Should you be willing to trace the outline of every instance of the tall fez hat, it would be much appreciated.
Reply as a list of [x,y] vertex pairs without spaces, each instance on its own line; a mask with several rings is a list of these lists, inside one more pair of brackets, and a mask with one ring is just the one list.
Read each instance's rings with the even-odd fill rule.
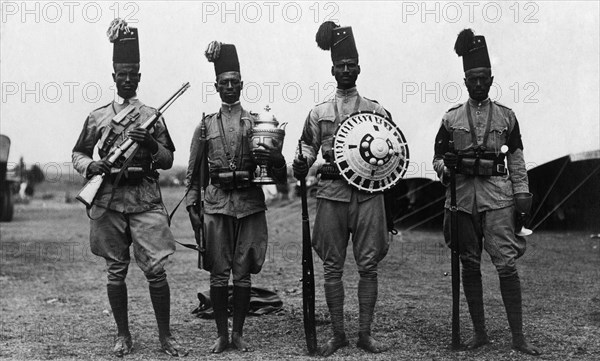
[[454,49],[458,56],[463,58],[463,70],[466,71],[471,69],[480,67],[491,68],[490,60],[485,39],[484,36],[478,35],[476,37],[471,29],[464,29],[459,34],[455,44]]
[[124,20],[117,18],[112,21],[107,32],[108,40],[113,43],[113,63],[140,63],[139,42],[138,32],[137,28],[129,27]]
[[209,62],[213,62],[216,76],[220,75],[221,73],[233,71],[240,72],[240,66],[235,45],[231,44],[224,44],[217,41],[212,41],[208,46],[205,52],[205,55]]
[[319,28],[316,34],[316,42],[319,47],[324,50],[331,50],[331,58],[333,62],[343,59],[348,59],[353,58],[358,59],[358,54],[351,26],[341,27],[333,22],[331,21],[325,21]]

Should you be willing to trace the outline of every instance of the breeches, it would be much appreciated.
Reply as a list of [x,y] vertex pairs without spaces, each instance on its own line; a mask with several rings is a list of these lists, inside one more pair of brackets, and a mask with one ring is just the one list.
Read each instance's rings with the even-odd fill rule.
[[350,234],[352,234],[353,253],[360,273],[376,273],[378,264],[387,254],[389,247],[386,224],[384,200],[383,195],[379,195],[359,203],[354,192],[349,203],[335,201],[319,198],[318,201],[312,241],[313,247],[323,262],[326,280],[331,277],[337,278],[342,276]]
[[[515,228],[514,205],[500,209],[470,214],[458,211],[457,216],[459,251],[462,265],[466,269],[479,270],[481,258],[482,248],[485,249],[500,274],[513,272],[516,268],[515,260],[524,254],[526,247],[525,239],[515,235]],[[451,241],[450,228],[450,210],[446,209],[444,219],[444,235],[448,247]]]
[[163,281],[167,278],[164,268],[169,256],[175,252],[175,241],[168,224],[168,216],[162,208],[139,213],[132,213],[126,214],[106,209],[105,213],[98,219],[90,220],[90,242],[92,254],[105,258],[107,265],[108,279],[109,283],[116,284],[124,283],[130,261],[130,254],[129,247],[133,244],[134,255],[137,263],[150,283],[155,284]]
[[239,219],[231,216],[220,214],[204,214],[206,245],[206,256],[207,268],[211,271],[210,282],[211,286],[227,287],[230,273],[233,273],[233,284],[243,287],[250,287],[250,275],[259,273],[264,262],[267,249],[268,236],[265,212],[263,211]]

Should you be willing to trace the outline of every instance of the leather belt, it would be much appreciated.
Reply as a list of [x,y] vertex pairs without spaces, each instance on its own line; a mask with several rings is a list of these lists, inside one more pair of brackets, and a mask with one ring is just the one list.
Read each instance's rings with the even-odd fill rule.
[[230,190],[248,188],[255,184],[251,182],[253,178],[253,172],[247,171],[230,171],[224,171],[214,172],[210,174],[210,183],[218,188],[225,190]]
[[335,180],[342,179],[342,177],[336,165],[332,163],[324,163],[320,168],[316,174],[320,174],[320,179],[327,180]]
[[143,167],[139,166],[131,166],[123,170],[114,168],[110,170],[111,172],[108,177],[111,183],[114,184],[118,180],[117,186],[126,186],[124,185],[135,186],[141,184],[144,178],[149,177],[157,179],[159,174],[155,171],[151,171],[147,170]]

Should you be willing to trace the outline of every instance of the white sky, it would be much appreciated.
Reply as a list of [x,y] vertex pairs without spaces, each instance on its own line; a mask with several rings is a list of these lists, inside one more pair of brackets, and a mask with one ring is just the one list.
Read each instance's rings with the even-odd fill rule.
[[176,146],[175,165],[187,165],[192,132],[203,112],[212,113],[218,109],[220,101],[212,86],[214,79],[213,65],[204,59],[203,50],[212,39],[236,45],[246,87],[241,97],[245,109],[259,111],[269,103],[280,122],[289,122],[283,153],[290,163],[308,110],[332,94],[335,84],[330,72],[330,53],[318,49],[314,40],[315,32],[322,21],[332,18],[341,25],[353,27],[362,69],[357,84],[361,95],[377,100],[390,111],[407,139],[415,167],[406,175],[434,177],[430,167],[434,140],[443,113],[454,104],[465,101],[468,95],[463,85],[462,60],[452,51],[456,35],[465,27],[473,28],[475,33],[486,36],[496,84],[490,95],[516,112],[523,135],[526,159],[533,166],[567,154],[600,148],[599,81],[599,1],[482,2],[472,1],[438,2],[407,1],[297,2],[221,2],[164,1],[94,2],[65,1],[41,2],[1,1],[0,74],[2,88],[0,131],[13,139],[9,162],[17,162],[21,155],[28,164],[39,162],[43,165],[69,163],[72,148],[90,111],[108,103],[113,98],[112,67],[112,47],[104,33],[117,12],[140,31],[142,81],[138,93],[144,103],[157,107],[183,83],[189,81],[192,86],[164,115]]

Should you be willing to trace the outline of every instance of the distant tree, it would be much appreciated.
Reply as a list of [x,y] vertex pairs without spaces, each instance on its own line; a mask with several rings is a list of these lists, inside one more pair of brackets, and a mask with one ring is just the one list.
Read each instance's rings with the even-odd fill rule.
[[36,164],[34,164],[28,172],[27,177],[29,183],[33,184],[37,184],[42,182],[46,179],[45,178],[44,174],[41,168]]

